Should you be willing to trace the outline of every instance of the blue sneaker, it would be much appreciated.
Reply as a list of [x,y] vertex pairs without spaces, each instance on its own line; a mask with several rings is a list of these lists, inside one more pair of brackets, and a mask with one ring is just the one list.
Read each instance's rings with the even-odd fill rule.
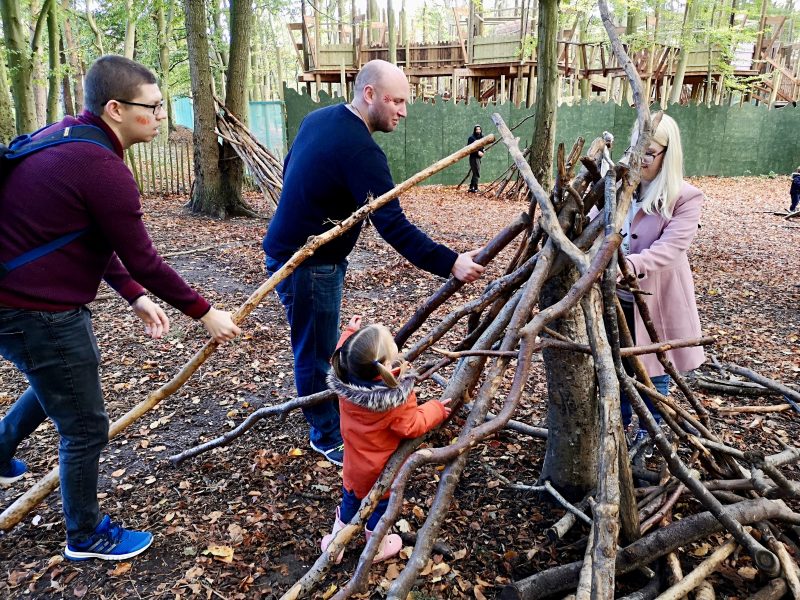
[[21,479],[28,471],[26,464],[22,461],[14,458],[12,458],[8,465],[3,468],[0,468],[0,486],[7,486]]
[[152,544],[153,538],[151,533],[125,529],[120,525],[113,523],[107,514],[102,520],[88,540],[80,544],[68,542],[64,553],[67,558],[74,561],[80,561],[95,558],[106,560],[122,560],[131,558],[143,552]]
[[339,466],[343,466],[344,443],[343,443],[329,449],[321,449],[312,442],[309,443],[312,449],[321,454],[330,462]]

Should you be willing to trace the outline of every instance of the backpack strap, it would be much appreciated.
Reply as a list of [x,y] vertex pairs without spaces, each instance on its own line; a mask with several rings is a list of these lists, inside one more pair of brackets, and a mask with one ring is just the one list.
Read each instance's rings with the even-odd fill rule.
[[6,152],[2,157],[6,160],[18,160],[46,148],[70,142],[82,141],[94,144],[115,152],[114,146],[106,133],[97,126],[81,124],[67,127],[40,137],[35,137],[41,130],[33,133],[19,136],[10,143]]
[[[81,141],[94,144],[115,152],[114,146],[106,133],[97,126],[81,124],[64,128],[41,137],[34,137],[48,127],[43,128],[31,134],[24,134],[12,140],[8,147],[3,149],[2,159],[15,161],[46,148],[59,145],[64,143]],[[0,280],[11,271],[53,252],[67,245],[88,231],[88,227],[80,230],[68,233],[50,242],[26,252],[4,263],[0,263]]]
[[48,243],[28,251],[5,263],[0,264],[0,280],[11,271],[33,261],[38,259],[67,245],[88,231],[88,227],[64,235]]

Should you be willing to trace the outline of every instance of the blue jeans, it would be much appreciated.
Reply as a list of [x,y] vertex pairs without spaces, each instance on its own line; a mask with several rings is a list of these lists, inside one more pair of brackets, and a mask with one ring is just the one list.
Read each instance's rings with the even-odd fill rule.
[[[362,499],[357,498],[355,494],[342,487],[343,498],[340,507],[340,520],[346,524],[349,522],[358,511]],[[376,525],[385,512],[388,506],[389,498],[386,498],[378,503],[370,518],[366,524],[366,528],[370,531],[374,531]]]
[[48,417],[52,420],[59,435],[59,469],[63,509],[65,516],[68,542],[81,543],[91,535],[101,519],[97,497],[98,467],[100,453],[107,444],[109,425],[102,396],[99,374],[100,355],[91,324],[91,313],[84,307],[62,312],[50,312],[0,308],[0,354],[25,374],[30,386],[10,408],[0,423],[0,464],[6,464],[13,458],[19,444],[26,438]]
[[[342,293],[347,261],[336,264],[301,265],[286,279],[277,286],[276,290],[285,309],[291,332],[291,341],[294,358],[294,377],[298,396],[303,397],[328,389],[326,378],[330,368],[330,360],[339,337]],[[325,450],[339,446],[342,442],[339,424],[338,400],[333,400],[302,409],[310,428],[310,441],[318,448]],[[266,266],[269,276],[284,264],[267,256]]]
[[[628,426],[632,419],[632,407],[626,394],[621,391],[620,402],[621,414],[624,428]],[[657,392],[667,397],[669,391],[669,387],[671,380],[669,375],[665,374],[660,376],[650,377],[653,383]],[[650,398],[646,393],[642,393],[641,395],[647,407],[658,423],[660,423],[662,419],[660,412],[654,406]]]

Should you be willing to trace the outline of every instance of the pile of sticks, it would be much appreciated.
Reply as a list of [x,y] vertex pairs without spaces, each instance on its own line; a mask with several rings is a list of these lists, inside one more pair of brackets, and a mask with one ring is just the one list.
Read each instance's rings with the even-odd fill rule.
[[[518,246],[502,277],[490,282],[479,296],[452,309],[403,352],[403,359],[415,361],[464,321],[468,328],[458,344],[421,368],[418,381],[430,379],[444,387],[441,396],[454,399],[453,413],[469,406],[469,415],[457,439],[447,446],[418,449],[423,439],[406,441],[394,454],[351,522],[342,529],[306,574],[283,595],[283,600],[310,597],[322,586],[334,560],[366,522],[380,499],[391,489],[390,504],[362,553],[352,578],[332,597],[339,600],[365,592],[379,543],[400,515],[406,489],[418,470],[432,464],[444,465],[436,494],[406,565],[385,594],[391,600],[405,600],[428,562],[472,447],[509,425],[530,379],[534,354],[550,346],[592,355],[599,393],[598,478],[596,488],[575,507],[548,486],[539,486],[568,508],[568,514],[551,528],[555,540],[579,520],[590,524],[584,560],[549,569],[504,587],[500,598],[534,599],[575,589],[576,598],[615,598],[616,578],[638,569],[651,578],[637,598],[653,598],[667,587],[661,598],[681,598],[693,589],[706,595],[714,592],[707,577],[740,546],[751,556],[754,565],[771,579],[765,594],[776,598],[788,590],[800,598],[796,566],[783,543],[781,524],[800,524],[800,516],[780,500],[800,495],[800,484],[789,479],[781,467],[800,461],[800,449],[790,448],[771,456],[732,447],[714,432],[709,412],[668,360],[664,351],[679,346],[707,344],[713,339],[659,341],[636,281],[618,259],[622,225],[639,179],[641,157],[650,140],[653,127],[637,73],[625,55],[603,0],[600,9],[614,50],[632,82],[641,134],[626,167],[619,165],[600,177],[605,143],[597,138],[582,159],[583,142],[580,138],[568,155],[559,147],[557,181],[549,194],[538,184],[515,139],[498,114],[493,119],[533,200],[528,210],[496,236],[477,258],[484,264],[517,237]],[[665,467],[659,474],[644,463],[631,465],[620,418],[620,390],[627,394],[641,427],[647,430]],[[174,463],[230,442],[264,416],[283,416],[292,409],[333,398],[331,391],[255,411],[237,430],[171,458]],[[632,291],[654,344],[634,348],[615,298],[618,268]],[[420,307],[395,337],[401,349],[462,285],[452,278]],[[685,402],[657,394],[637,355],[655,352],[677,384]],[[729,537],[706,561],[684,576],[678,556],[679,548],[724,531]],[[551,332],[548,326],[579,305],[590,344],[579,344]],[[568,268],[576,269],[579,277],[564,296],[545,308],[537,303],[544,284]],[[671,513],[677,502],[691,499],[700,504],[704,511],[672,523]],[[656,422],[640,395],[646,391],[663,415],[667,430]],[[603,215],[590,223],[586,217],[593,205],[601,209]],[[629,376],[622,365],[622,355],[632,362],[636,376]],[[503,402],[496,415],[488,412],[493,401]],[[634,477],[651,482],[637,490]],[[440,375],[450,365],[448,377]]]
[[219,98],[214,96],[217,119],[217,135],[230,144],[244,163],[248,172],[262,192],[269,214],[274,213],[281,194],[283,179],[283,165],[222,102]]

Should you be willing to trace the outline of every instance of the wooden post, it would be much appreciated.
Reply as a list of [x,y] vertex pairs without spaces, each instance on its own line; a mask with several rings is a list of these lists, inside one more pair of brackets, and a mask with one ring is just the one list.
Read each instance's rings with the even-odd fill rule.
[[535,102],[536,90],[535,66],[532,60],[529,68],[528,81],[528,85],[526,99],[526,105],[529,109]]
[[769,99],[768,110],[770,110],[774,105],[776,101],[779,89],[781,82],[781,77],[782,73],[778,68],[773,70],[772,84],[772,88]]
[[[153,141],[148,144],[149,148],[149,169],[151,185],[151,193],[155,195],[158,193],[157,183],[156,176],[156,166],[154,158],[154,147],[155,145]],[[145,161],[147,161],[147,156],[145,156]]]
[[500,79],[500,105],[505,104],[506,100],[506,78],[505,74],[501,74]]
[[340,65],[340,85],[341,95],[347,103],[348,99],[349,101],[347,90],[346,74],[345,71],[344,59],[342,59]]
[[169,143],[169,140],[167,140],[166,149],[167,147],[167,154],[169,161],[170,183],[170,194],[177,194],[177,184],[175,176],[176,176],[174,169],[173,154],[172,156],[173,145]]

